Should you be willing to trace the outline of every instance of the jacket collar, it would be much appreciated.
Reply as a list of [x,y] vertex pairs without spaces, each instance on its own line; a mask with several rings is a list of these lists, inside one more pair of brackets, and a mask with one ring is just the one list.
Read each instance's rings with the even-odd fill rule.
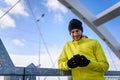
[[78,44],[82,42],[87,38],[85,37],[83,37],[78,40],[77,41],[75,40],[72,41],[73,43]]

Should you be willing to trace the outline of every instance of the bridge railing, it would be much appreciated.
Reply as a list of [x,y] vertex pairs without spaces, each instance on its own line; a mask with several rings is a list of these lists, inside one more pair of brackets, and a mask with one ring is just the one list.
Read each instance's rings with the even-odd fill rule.
[[[22,76],[23,78],[23,80],[26,80],[24,78],[27,76],[71,76],[71,71],[64,71],[59,69],[51,68],[33,68],[19,67],[0,67],[0,76]],[[120,75],[120,71],[109,71],[105,73],[105,77],[107,78],[118,77],[119,79]]]

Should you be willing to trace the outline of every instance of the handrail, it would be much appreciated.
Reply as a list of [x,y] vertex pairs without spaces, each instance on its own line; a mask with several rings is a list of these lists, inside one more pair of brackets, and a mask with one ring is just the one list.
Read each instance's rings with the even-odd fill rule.
[[[71,76],[71,71],[70,70],[68,71],[64,71],[59,69],[51,68],[33,68],[19,67],[0,67],[0,75],[3,76]],[[120,71],[107,71],[105,74],[105,76],[120,76]]]
[[59,69],[49,68],[33,68],[19,67],[0,67],[0,75],[5,76],[14,76],[12,75],[17,76],[24,76],[22,75],[27,76],[70,76],[71,74],[71,72],[69,71],[63,71]]

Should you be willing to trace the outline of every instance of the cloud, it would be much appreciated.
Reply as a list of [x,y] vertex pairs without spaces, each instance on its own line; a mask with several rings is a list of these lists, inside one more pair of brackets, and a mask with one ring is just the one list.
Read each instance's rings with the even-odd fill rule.
[[14,42],[12,43],[18,46],[25,46],[24,42],[26,41],[22,40],[15,39],[11,41]]
[[56,0],[47,0],[46,4],[45,5],[49,11],[58,12],[66,13],[67,11],[67,9],[61,4]]
[[[0,6],[0,23],[2,26],[1,26],[2,28],[8,28],[8,27],[12,27],[12,28],[15,27],[17,25],[15,24],[15,19],[11,17],[13,15],[22,15],[22,16],[29,16],[29,14],[26,12],[26,10],[25,10],[24,2],[23,1],[21,1],[17,5],[14,4],[19,0],[1,0],[0,3],[2,3],[2,5],[4,5],[4,6]],[[12,8],[7,14],[4,13],[7,11],[14,5],[16,6]],[[5,14],[5,15],[4,14]],[[3,15],[4,15],[4,16]],[[2,16],[3,16],[3,17]]]
[[[10,27],[14,28],[15,27],[15,23],[14,19],[10,18],[12,17],[7,14],[2,18],[0,20],[1,28],[6,28]],[[3,15],[4,13],[4,12],[0,10],[0,15]]]
[[55,22],[57,23],[61,22],[59,23],[63,22],[63,16],[62,15],[58,13],[59,14],[55,14]]
[[48,10],[49,11],[51,11],[55,13],[54,19],[55,17],[56,22],[63,22],[63,18],[62,14],[68,13],[66,12],[68,11],[66,7],[65,7],[59,2],[57,1],[59,0],[46,0],[48,1],[44,4],[45,6]]
[[[9,12],[12,14],[14,14],[19,15],[17,14],[25,16],[29,16],[25,9],[24,2],[20,2]],[[6,4],[8,4],[10,7],[14,5],[17,1],[15,0],[5,0]]]
[[[24,67],[28,66],[29,64],[34,63],[34,65],[38,66],[40,64],[40,67],[42,67],[42,68],[53,68],[54,67],[54,68],[57,68],[57,58],[58,58],[58,55],[56,54],[55,55],[52,55],[53,58],[54,60],[54,66],[53,66],[53,64],[51,64],[51,61],[49,60],[49,57],[45,54],[40,55],[41,57],[40,57],[40,61],[39,61],[39,58],[38,55],[14,55],[13,54],[9,56],[11,57],[11,59],[15,66]],[[23,62],[25,62],[23,63]],[[46,59],[46,60],[45,59]],[[40,62],[40,63],[39,62]]]

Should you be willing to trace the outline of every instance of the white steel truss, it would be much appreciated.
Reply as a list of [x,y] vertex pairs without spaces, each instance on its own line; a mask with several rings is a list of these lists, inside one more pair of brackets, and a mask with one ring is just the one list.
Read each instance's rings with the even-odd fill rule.
[[120,2],[119,2],[108,9],[99,14],[100,15],[94,16],[79,0],[59,0],[61,3],[69,9],[75,14],[84,22],[100,37],[111,49],[116,55],[119,59],[120,57],[120,44],[113,36],[105,27],[103,24],[104,23],[114,18],[119,16],[120,14]]

